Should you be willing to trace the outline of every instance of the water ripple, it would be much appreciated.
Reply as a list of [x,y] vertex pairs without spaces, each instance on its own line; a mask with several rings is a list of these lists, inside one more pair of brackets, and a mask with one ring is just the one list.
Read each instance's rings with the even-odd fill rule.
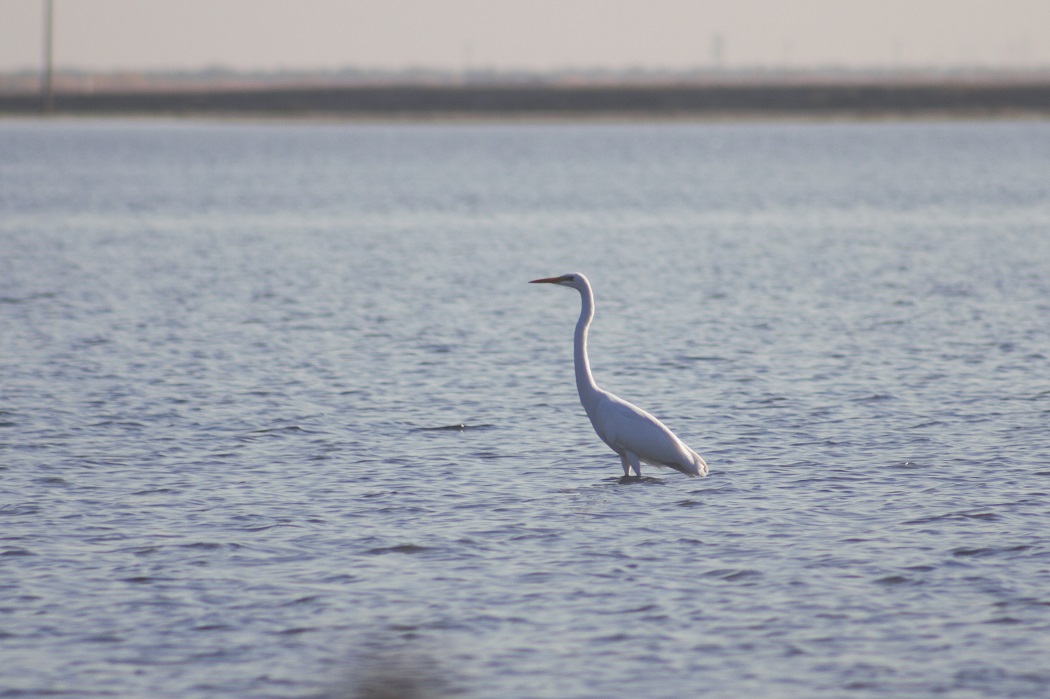
[[[449,696],[640,697],[1044,696],[1050,686],[1043,640],[1050,628],[1048,304],[1050,129],[1043,123],[399,125],[139,123],[120,122],[0,123],[0,241],[0,696],[327,697],[380,688],[456,688]],[[657,413],[712,465],[706,480],[653,469],[642,479],[621,480],[619,459],[595,438],[573,387],[572,329],[579,308],[572,293],[533,294],[527,279],[586,266],[599,295],[590,353],[598,382]]]

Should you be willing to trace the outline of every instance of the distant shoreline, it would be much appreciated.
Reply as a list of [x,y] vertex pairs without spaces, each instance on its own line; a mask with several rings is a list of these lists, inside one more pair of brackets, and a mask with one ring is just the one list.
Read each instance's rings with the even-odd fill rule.
[[[577,85],[367,85],[361,86],[213,88],[153,90],[59,91],[54,94],[52,115],[74,116],[184,116],[381,119],[532,118],[592,119],[599,118],[664,119],[763,117],[818,117],[859,118],[906,117],[1050,117],[1050,81],[1031,83],[932,82],[927,84],[899,83],[711,84]],[[44,114],[44,98],[38,94],[0,94],[0,116],[32,116]]]

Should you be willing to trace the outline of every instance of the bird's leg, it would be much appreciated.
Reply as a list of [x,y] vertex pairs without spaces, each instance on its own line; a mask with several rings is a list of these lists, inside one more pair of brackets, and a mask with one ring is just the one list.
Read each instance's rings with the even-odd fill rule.
[[621,452],[619,455],[621,459],[621,461],[624,473],[624,477],[628,477],[630,473],[630,465],[627,458],[626,454]]
[[641,479],[641,467],[639,457],[631,451],[625,451],[626,460],[635,472],[637,478]]

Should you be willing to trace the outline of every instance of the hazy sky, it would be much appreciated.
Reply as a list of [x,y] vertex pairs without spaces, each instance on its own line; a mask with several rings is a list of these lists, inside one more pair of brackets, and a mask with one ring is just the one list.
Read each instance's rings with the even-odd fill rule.
[[[554,68],[680,68],[711,65],[720,44],[723,66],[819,66],[886,67],[908,65],[1050,66],[1050,0],[55,0],[55,60],[57,67],[106,70],[179,69],[219,66],[247,69],[371,67],[376,68],[430,67],[447,69],[480,68],[544,70]],[[42,51],[43,0],[0,0],[0,70],[40,67]]]

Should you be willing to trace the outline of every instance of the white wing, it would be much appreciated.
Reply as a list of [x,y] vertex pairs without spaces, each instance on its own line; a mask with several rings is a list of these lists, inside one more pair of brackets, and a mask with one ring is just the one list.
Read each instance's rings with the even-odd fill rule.
[[706,475],[707,468],[701,457],[688,447],[661,422],[649,413],[614,395],[604,391],[595,408],[592,423],[598,435],[616,452],[631,451],[642,461],[651,465],[668,467],[696,475]]

